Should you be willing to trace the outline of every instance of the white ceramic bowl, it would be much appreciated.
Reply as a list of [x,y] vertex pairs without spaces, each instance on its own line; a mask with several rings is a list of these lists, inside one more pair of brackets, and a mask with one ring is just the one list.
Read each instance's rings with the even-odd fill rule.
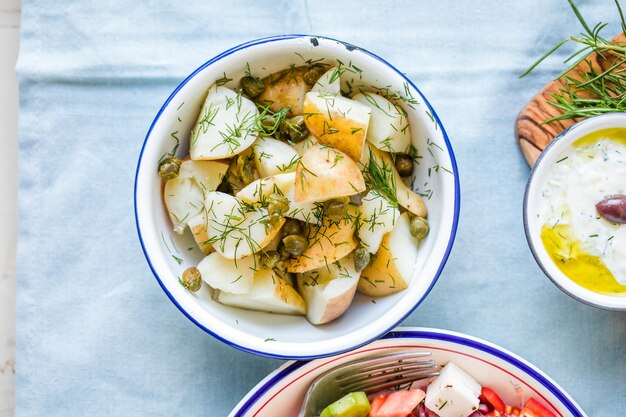
[[306,391],[315,378],[339,364],[357,359],[363,356],[393,353],[415,349],[430,351],[435,362],[441,365],[453,361],[477,380],[480,384],[494,389],[508,405],[519,406],[520,398],[514,387],[520,388],[524,402],[532,397],[541,402],[558,417],[579,417],[587,415],[563,389],[536,367],[511,352],[485,341],[458,333],[441,330],[424,328],[398,328],[381,339],[357,350],[341,355],[307,362],[301,361],[288,362],[269,375],[246,395],[228,417],[250,417],[297,416]]
[[544,150],[531,171],[524,198],[524,222],[526,237],[533,255],[543,272],[563,291],[578,300],[592,306],[613,310],[626,310],[626,296],[616,296],[601,294],[585,288],[577,284],[565,275],[554,263],[541,240],[541,231],[542,225],[537,216],[540,203],[541,189],[546,178],[563,153],[578,139],[593,132],[609,128],[626,128],[626,113],[615,113],[598,116],[579,122],[563,132]]
[[[342,42],[317,36],[289,35],[253,41],[228,50],[205,63],[182,82],[165,102],[150,127],[139,158],[135,186],[135,210],[138,233],[147,260],[158,282],[171,300],[189,319],[211,334],[229,344],[246,351],[272,357],[298,359],[325,356],[350,350],[376,339],[400,322],[418,306],[432,288],[441,272],[452,246],[457,226],[460,200],[457,169],[452,150],[444,129],[435,112],[413,83],[386,61],[364,50]],[[203,255],[194,246],[192,238],[188,233],[181,237],[173,233],[162,199],[162,183],[157,173],[158,160],[173,148],[177,138],[180,142],[179,155],[186,155],[188,151],[188,135],[209,86],[226,75],[234,80],[225,85],[235,87],[249,64],[253,73],[262,77],[295,64],[300,66],[308,59],[332,62],[338,59],[363,71],[353,75],[357,81],[369,86],[387,87],[405,96],[413,96],[415,103],[406,107],[411,128],[413,142],[422,158],[416,169],[419,180],[414,187],[426,196],[431,232],[422,243],[413,280],[408,289],[397,294],[373,301],[368,297],[358,295],[347,313],[331,324],[315,327],[301,317],[277,315],[227,307],[211,300],[209,292],[205,287],[197,293],[190,293],[178,283],[178,278],[187,267],[197,265]]]

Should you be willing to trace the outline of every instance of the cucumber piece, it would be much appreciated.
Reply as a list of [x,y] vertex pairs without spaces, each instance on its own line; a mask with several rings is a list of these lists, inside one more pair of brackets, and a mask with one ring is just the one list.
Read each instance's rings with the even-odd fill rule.
[[324,409],[320,415],[320,417],[367,417],[371,407],[368,398],[364,392],[352,392],[331,404]]

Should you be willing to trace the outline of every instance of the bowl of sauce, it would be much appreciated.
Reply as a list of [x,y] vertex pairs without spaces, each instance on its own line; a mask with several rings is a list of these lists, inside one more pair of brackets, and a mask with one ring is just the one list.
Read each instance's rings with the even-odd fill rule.
[[626,113],[615,113],[590,118],[578,123],[558,136],[544,151],[531,172],[524,199],[524,221],[526,236],[533,255],[544,273],[564,292],[583,302],[597,307],[614,310],[626,310]]

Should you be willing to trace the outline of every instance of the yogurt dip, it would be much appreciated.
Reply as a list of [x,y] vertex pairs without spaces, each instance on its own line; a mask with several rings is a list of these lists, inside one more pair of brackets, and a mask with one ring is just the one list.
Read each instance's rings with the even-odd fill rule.
[[608,222],[596,211],[596,204],[609,196],[626,194],[626,128],[612,128],[594,132],[579,139],[563,152],[548,173],[541,187],[537,217],[541,225],[541,239],[550,257],[562,272],[579,285],[597,293],[626,296],[626,226]]

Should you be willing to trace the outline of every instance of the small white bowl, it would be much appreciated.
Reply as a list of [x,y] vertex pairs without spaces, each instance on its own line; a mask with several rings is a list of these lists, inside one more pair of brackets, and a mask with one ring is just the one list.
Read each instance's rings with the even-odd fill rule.
[[[360,48],[324,37],[301,35],[287,35],[252,41],[229,50],[206,62],[179,85],[158,112],[149,130],[139,157],[135,185],[135,211],[138,234],[147,260],[159,284],[170,299],[195,324],[219,339],[233,346],[252,353],[279,358],[301,359],[325,356],[347,351],[376,339],[398,324],[420,304],[432,288],[441,272],[452,246],[458,221],[460,195],[457,169],[450,143],[439,119],[425,98],[408,78],[384,60]],[[162,200],[162,182],[157,173],[158,160],[179,141],[178,156],[186,155],[188,151],[188,135],[209,86],[226,75],[233,80],[225,85],[235,87],[249,65],[255,75],[263,77],[293,64],[302,65],[308,60],[339,60],[363,72],[353,75],[368,86],[388,87],[405,95],[412,95],[417,103],[406,107],[414,143],[422,157],[416,169],[419,180],[414,187],[426,196],[431,232],[422,243],[413,278],[409,288],[399,293],[373,301],[368,297],[359,294],[345,315],[329,324],[315,327],[301,317],[271,314],[227,307],[211,300],[205,285],[197,294],[187,291],[178,283],[178,278],[187,267],[196,265],[202,258],[201,252],[196,249],[190,234],[179,236],[171,232],[172,227]]]
[[574,125],[557,136],[553,142],[544,150],[532,169],[527,185],[523,204],[525,233],[533,256],[545,274],[553,283],[570,296],[584,303],[592,306],[610,310],[626,310],[626,296],[615,296],[602,294],[585,288],[577,284],[561,271],[550,257],[541,239],[541,233],[542,223],[538,220],[539,200],[543,184],[547,176],[563,153],[577,140],[584,136],[597,131],[609,128],[626,128],[626,113],[612,113],[586,119]]
[[496,345],[470,336],[448,331],[424,328],[398,328],[381,339],[357,350],[338,356],[306,362],[288,362],[269,375],[248,393],[228,416],[231,417],[250,417],[297,416],[307,390],[316,377],[342,363],[354,360],[364,356],[386,354],[412,350],[426,350],[432,352],[432,359],[438,364],[443,365],[452,360],[472,376],[482,385],[494,389],[508,405],[519,406],[520,400],[525,401],[532,397],[539,401],[557,416],[564,417],[582,417],[587,415],[581,408],[563,389],[536,367],[514,354]]

